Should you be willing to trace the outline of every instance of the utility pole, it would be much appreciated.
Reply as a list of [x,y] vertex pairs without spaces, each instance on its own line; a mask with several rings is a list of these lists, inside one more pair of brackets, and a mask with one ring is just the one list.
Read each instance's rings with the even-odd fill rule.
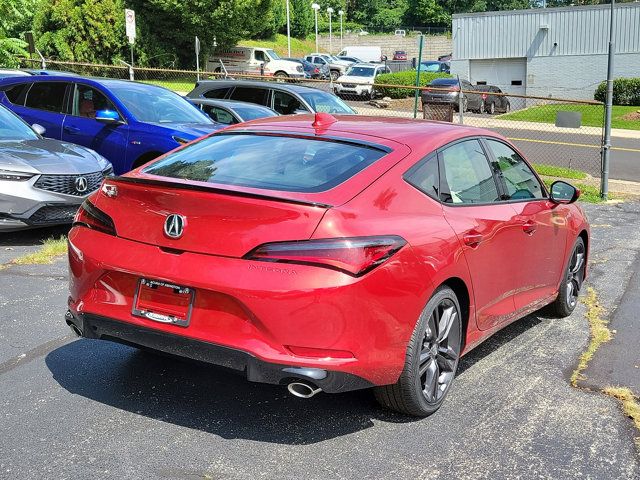
[[605,111],[604,134],[602,150],[601,173],[601,182],[600,195],[603,200],[607,200],[608,194],[609,167],[610,161],[611,137],[611,125],[612,107],[613,85],[614,63],[615,46],[614,41],[614,12],[615,0],[611,0],[610,17],[610,30],[608,52],[608,65],[606,85],[606,98]]
[[420,93],[420,68],[422,59],[422,55],[424,42],[424,35],[420,34],[418,38],[418,42],[419,50],[417,63],[416,74],[416,80],[415,84],[416,88],[414,94],[414,106],[413,119],[417,118],[418,100]]
[[290,25],[290,7],[289,0],[286,0],[286,12],[287,34],[287,38],[288,56],[290,59],[291,55],[291,46]]
[[318,52],[318,10],[320,9],[320,5],[316,3],[312,3],[311,8],[314,10],[315,14],[315,42],[316,52]]

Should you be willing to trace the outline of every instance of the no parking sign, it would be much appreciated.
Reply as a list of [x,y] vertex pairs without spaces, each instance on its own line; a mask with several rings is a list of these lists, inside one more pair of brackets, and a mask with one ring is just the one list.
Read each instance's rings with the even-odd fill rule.
[[129,43],[134,44],[135,42],[136,34],[135,11],[129,9],[125,9],[125,16],[126,34],[129,40]]

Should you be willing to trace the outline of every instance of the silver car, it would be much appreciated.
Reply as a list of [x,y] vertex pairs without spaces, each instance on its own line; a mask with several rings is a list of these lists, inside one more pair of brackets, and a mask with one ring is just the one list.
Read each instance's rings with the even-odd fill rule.
[[113,168],[108,161],[92,150],[72,144],[50,139],[43,138],[44,128],[38,125],[31,127],[17,116],[4,107],[0,105],[0,231],[10,231],[19,229],[70,223],[80,205],[86,197],[99,188],[104,177],[113,174]]

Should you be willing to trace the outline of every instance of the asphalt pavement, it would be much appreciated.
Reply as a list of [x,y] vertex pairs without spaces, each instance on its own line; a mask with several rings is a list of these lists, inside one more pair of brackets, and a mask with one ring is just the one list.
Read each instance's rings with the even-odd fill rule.
[[[100,341],[73,338],[64,322],[67,286],[65,260],[46,266],[12,266],[0,271],[0,465],[0,478],[23,479],[43,478],[168,479],[322,478],[591,479],[640,479],[640,461],[633,440],[636,432],[613,398],[570,387],[568,380],[589,337],[584,305],[580,304],[571,317],[557,321],[535,314],[510,325],[462,359],[458,376],[441,411],[421,421],[378,408],[368,390],[336,395],[320,394],[308,400],[292,397],[282,387],[248,383],[241,377],[219,368],[146,353],[126,346]],[[590,284],[612,312],[629,284],[632,251],[638,254],[640,231],[636,228],[640,204],[586,206],[593,223],[594,266]],[[624,244],[621,255],[614,249]]]

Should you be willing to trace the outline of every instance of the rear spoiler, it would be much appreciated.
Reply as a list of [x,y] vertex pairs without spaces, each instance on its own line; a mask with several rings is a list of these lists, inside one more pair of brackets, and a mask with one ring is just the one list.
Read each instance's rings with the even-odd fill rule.
[[211,186],[190,184],[178,183],[168,180],[134,177],[117,176],[115,177],[109,177],[107,181],[114,181],[117,183],[124,183],[150,185],[162,187],[215,193],[225,195],[281,202],[323,208],[331,208],[334,206],[323,203],[290,198],[226,189]]

